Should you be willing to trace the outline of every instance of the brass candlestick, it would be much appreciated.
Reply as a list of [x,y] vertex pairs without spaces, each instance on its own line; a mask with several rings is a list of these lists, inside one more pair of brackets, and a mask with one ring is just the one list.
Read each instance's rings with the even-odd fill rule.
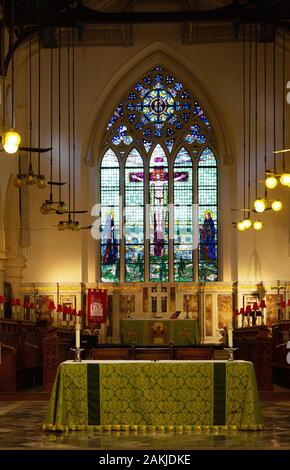
[[77,348],[71,348],[71,350],[75,352],[75,357],[74,362],[82,362],[81,357],[81,352],[85,349]]
[[228,359],[226,360],[230,361],[234,361],[234,351],[238,349],[239,348],[227,347],[229,348],[224,348],[224,350],[226,350],[228,354]]

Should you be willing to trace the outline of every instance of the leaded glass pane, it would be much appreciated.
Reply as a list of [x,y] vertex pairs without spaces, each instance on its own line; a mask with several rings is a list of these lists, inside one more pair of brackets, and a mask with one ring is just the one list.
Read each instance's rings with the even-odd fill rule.
[[119,239],[120,221],[119,198],[119,163],[117,158],[113,151],[109,149],[104,156],[102,160],[101,171],[101,280],[104,282],[115,282],[119,281],[120,269],[120,258]]
[[218,216],[217,207],[217,168],[216,159],[212,151],[207,147],[200,156],[198,164],[198,200],[199,206],[198,211],[199,233],[199,270],[198,272],[200,281],[216,281],[218,277],[217,229],[217,220]]
[[193,198],[192,175],[192,160],[186,149],[182,148],[178,153],[175,159],[174,170],[174,279],[176,282],[193,281]]
[[168,230],[169,226],[168,201],[168,166],[166,156],[161,146],[157,145],[152,154],[150,161],[149,180],[150,208],[150,281],[168,281]]
[[125,250],[125,274],[126,282],[140,282],[144,281],[144,174],[143,161],[138,151],[134,148],[127,158],[125,169]]

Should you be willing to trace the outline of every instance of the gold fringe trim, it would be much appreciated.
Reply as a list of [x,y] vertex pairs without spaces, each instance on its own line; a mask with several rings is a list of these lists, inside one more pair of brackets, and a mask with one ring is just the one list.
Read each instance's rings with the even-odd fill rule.
[[119,431],[144,433],[153,432],[171,432],[175,433],[194,432],[205,431],[210,432],[239,431],[260,431],[264,430],[264,424],[250,425],[163,425],[123,425],[125,424],[117,425],[116,424],[110,425],[72,425],[74,424],[64,425],[43,424],[43,431],[65,432],[70,431],[91,431],[114,432]]

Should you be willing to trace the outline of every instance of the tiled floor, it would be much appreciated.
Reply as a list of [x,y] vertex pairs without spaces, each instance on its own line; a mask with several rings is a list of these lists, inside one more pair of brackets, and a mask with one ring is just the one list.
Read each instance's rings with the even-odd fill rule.
[[92,432],[46,433],[42,432],[42,427],[48,403],[47,401],[28,401],[6,402],[2,401],[0,405],[0,449],[57,449],[71,450],[76,449],[124,450],[183,449],[193,450],[212,449],[254,449],[283,450],[290,449],[290,401],[280,402],[262,402],[262,407],[265,425],[265,431],[255,432],[205,432],[176,434],[164,433],[141,434],[137,433],[116,432],[112,433]]

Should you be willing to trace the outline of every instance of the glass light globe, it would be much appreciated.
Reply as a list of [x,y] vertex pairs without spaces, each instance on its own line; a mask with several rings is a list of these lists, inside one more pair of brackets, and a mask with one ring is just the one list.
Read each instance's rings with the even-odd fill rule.
[[265,200],[266,199],[258,198],[257,198],[254,203],[254,207],[257,213],[258,212],[264,212],[264,211],[266,208],[267,204]]
[[237,225],[237,229],[240,231],[246,230],[245,229],[243,221],[239,221],[239,223]]
[[260,220],[256,220],[253,224],[253,228],[258,231],[262,229],[263,225],[261,221]]
[[18,147],[17,145],[13,145],[9,143],[4,143],[3,147],[6,153],[11,154],[13,154],[17,152],[18,151]]
[[283,207],[283,205],[281,201],[277,199],[278,200],[273,201],[271,206],[274,211],[280,211]]
[[36,182],[36,175],[35,177],[34,173],[28,173],[28,175],[26,177],[26,184],[29,185],[34,185]]
[[47,182],[45,176],[43,175],[38,175],[36,181],[37,186],[39,189],[43,189],[47,186]]
[[81,227],[80,228],[80,223],[78,221],[74,221],[73,223],[72,221],[72,230],[77,231],[79,231]]
[[40,208],[40,211],[43,215],[47,215],[49,212],[48,206],[47,206],[46,202],[43,202]]
[[5,145],[6,144],[13,146],[19,146],[21,142],[21,138],[18,132],[14,129],[11,129],[6,132],[4,137],[5,141]]
[[60,221],[59,223],[58,221],[57,230],[62,231],[64,231],[66,228],[66,223],[64,221]]
[[244,228],[247,229],[251,227],[252,225],[252,221],[248,218],[246,219],[244,219],[242,223],[243,223]]
[[14,183],[15,187],[20,188],[25,185],[25,178],[21,175],[18,174],[14,179]]
[[283,173],[280,178],[280,183],[283,185],[288,186],[290,183],[290,173]]
[[272,175],[273,176],[268,176],[265,181],[265,184],[268,189],[272,189],[276,188],[276,187],[278,183],[278,181],[276,177]]
[[62,201],[60,201],[57,207],[57,211],[61,213],[63,213],[67,212],[67,208],[66,204]]

